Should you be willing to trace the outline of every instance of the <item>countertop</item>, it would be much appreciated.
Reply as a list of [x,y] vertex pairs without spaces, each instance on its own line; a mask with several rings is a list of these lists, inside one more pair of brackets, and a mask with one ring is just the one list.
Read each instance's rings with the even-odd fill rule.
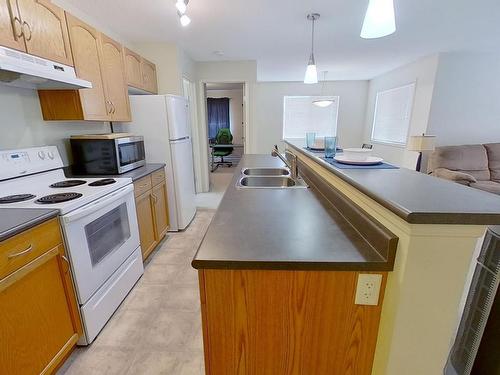
[[116,175],[83,175],[76,173],[74,173],[71,166],[63,168],[66,176],[66,177],[73,178],[95,177],[98,178],[100,177],[105,178],[130,178],[134,181],[139,179],[160,169],[165,167],[165,163],[147,163],[143,166],[135,169],[125,173]]
[[304,140],[289,139],[284,141],[292,150],[297,151],[311,158],[319,164],[409,223],[420,224],[466,224],[489,225],[500,224],[500,196],[475,189],[404,168],[396,169],[339,169],[321,159],[322,153],[315,153],[304,149],[305,144]]
[[392,270],[392,266],[364,240],[352,226],[319,194],[315,194],[313,189],[244,189],[235,187],[243,167],[269,167],[284,166],[280,159],[266,155],[244,155],[201,244],[192,262],[193,267],[199,269],[268,269],[319,270],[370,270],[387,271]]
[[0,208],[0,241],[3,241],[15,235],[33,227],[58,215],[58,210],[52,209],[34,209],[12,208]]

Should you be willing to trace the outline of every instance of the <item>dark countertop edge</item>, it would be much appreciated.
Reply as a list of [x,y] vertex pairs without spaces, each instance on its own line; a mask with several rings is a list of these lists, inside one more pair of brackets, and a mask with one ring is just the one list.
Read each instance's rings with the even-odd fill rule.
[[284,139],[286,144],[293,148],[328,170],[349,184],[398,216],[410,224],[445,224],[468,225],[489,225],[493,222],[498,222],[499,218],[497,214],[477,213],[465,213],[411,212],[391,201],[384,199],[358,183],[342,172],[323,160],[313,153],[303,149]]
[[86,177],[93,178],[121,178],[131,178],[134,182],[152,173],[165,167],[167,165],[164,163],[147,163],[140,167],[124,173],[120,174],[89,175],[85,175],[78,173],[74,173],[72,165],[64,167],[64,171],[67,178],[82,178]]
[[266,260],[252,261],[230,261],[208,260],[198,260],[194,259],[191,264],[196,270],[211,269],[244,270],[271,270],[294,271],[340,271],[345,272],[368,271],[372,271],[389,272],[393,270],[393,265],[388,262],[383,261],[379,262],[316,262],[298,261],[294,262]]
[[[0,233],[0,242],[8,239],[14,236],[34,227],[40,224],[53,218],[58,216],[59,211],[54,209],[40,214],[25,222]],[[23,210],[21,207],[19,210]]]

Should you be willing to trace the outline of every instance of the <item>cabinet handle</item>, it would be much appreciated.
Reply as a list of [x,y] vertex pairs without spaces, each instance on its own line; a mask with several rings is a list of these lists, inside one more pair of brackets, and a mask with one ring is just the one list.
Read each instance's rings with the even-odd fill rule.
[[157,203],[157,199],[156,195],[152,194],[151,195],[155,204]]
[[32,251],[33,250],[33,246],[30,244],[26,249],[17,253],[9,254],[8,257],[10,259],[18,257],[26,254]]
[[[17,16],[13,18],[13,26],[14,36],[16,40],[21,37],[23,36],[23,26],[20,19]],[[15,26],[18,25],[18,27]]]
[[70,267],[70,263],[68,259],[65,255],[62,255],[61,257],[64,262],[66,263],[68,268],[67,269],[65,272],[66,273],[69,271]]
[[110,101],[112,108],[112,114],[115,114],[116,110],[116,109],[113,102],[111,101]]
[[106,110],[108,114],[111,114],[112,113],[111,106],[111,102],[108,100],[105,101],[106,105]]
[[[23,33],[25,36],[26,40],[26,41],[30,41],[32,37],[32,33],[30,25],[25,21],[24,20],[22,26],[23,32]],[[24,33],[24,29],[26,25],[27,26],[29,33],[29,37],[26,37],[26,34]]]

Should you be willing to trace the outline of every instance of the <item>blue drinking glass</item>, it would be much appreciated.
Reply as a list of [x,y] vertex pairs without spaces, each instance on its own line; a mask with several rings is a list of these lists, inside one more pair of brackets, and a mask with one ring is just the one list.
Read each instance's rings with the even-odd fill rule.
[[307,148],[311,148],[313,147],[315,142],[316,134],[315,132],[307,132],[306,135],[306,146]]
[[328,158],[332,158],[335,156],[336,152],[336,144],[337,139],[336,137],[326,136],[325,138],[324,136],[325,152],[325,157]]

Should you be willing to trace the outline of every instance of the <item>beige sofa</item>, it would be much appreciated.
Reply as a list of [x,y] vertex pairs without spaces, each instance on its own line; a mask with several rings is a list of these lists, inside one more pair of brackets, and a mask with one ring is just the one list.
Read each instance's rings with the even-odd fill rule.
[[428,172],[432,175],[454,181],[469,186],[496,194],[500,194],[500,143],[492,143],[481,145],[472,145],[450,146],[437,147],[435,151],[431,154],[428,165]]

